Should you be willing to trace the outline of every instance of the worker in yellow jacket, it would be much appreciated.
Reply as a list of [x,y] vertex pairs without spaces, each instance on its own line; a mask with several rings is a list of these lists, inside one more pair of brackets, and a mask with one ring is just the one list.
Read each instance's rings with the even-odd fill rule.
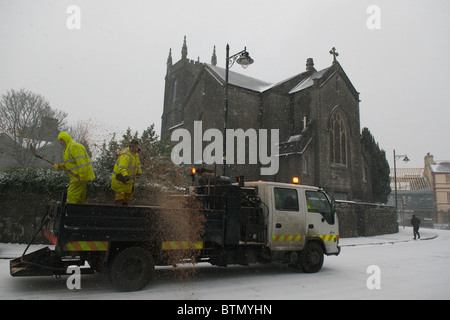
[[58,136],[59,143],[64,147],[63,154],[63,163],[54,165],[55,168],[59,170],[65,170],[68,174],[70,181],[67,193],[67,203],[81,204],[85,202],[87,183],[95,178],[95,176],[90,158],[86,151],[85,147],[81,144],[74,141],[73,140],[70,135],[65,132],[60,132]]
[[118,154],[118,158],[113,170],[111,185],[112,190],[116,192],[115,197],[115,204],[120,205],[128,205],[132,198],[134,191],[136,178],[137,180],[142,173],[141,165],[139,157],[140,146],[138,140],[133,139],[128,147],[121,150]]

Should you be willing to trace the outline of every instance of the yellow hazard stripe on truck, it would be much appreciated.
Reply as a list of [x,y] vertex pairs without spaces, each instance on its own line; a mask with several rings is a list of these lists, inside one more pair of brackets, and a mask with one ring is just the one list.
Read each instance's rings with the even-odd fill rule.
[[322,239],[323,241],[327,241],[336,242],[339,238],[339,236],[337,235],[307,235],[310,237],[318,237]]
[[106,241],[73,241],[65,244],[63,248],[63,251],[107,251],[108,247],[108,242]]
[[166,241],[162,242],[162,250],[180,250],[193,249],[197,250],[199,249],[203,249],[203,241],[193,241],[195,242],[189,241]]
[[272,241],[275,242],[298,242],[303,240],[303,236],[301,235],[272,235]]
[[[272,235],[272,241],[275,242],[296,242],[303,241],[303,235]],[[307,237],[316,237],[320,238],[324,241],[329,241],[336,242],[339,237],[338,235],[307,235]]]

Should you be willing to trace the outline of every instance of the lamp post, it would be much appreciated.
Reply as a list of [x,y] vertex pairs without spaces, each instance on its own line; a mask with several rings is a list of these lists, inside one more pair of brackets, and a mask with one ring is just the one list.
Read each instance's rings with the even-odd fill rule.
[[223,171],[222,175],[225,176],[226,174],[227,161],[226,158],[226,133],[228,117],[228,96],[229,74],[229,70],[233,65],[236,62],[241,65],[245,69],[255,61],[250,57],[248,52],[246,51],[246,47],[241,51],[231,56],[230,57],[229,52],[230,48],[228,43],[226,49],[226,68],[225,81],[224,116],[224,120],[223,143]]
[[[397,194],[397,180],[396,161],[398,159],[403,158],[403,161],[407,163],[409,161],[410,161],[407,155],[396,155],[395,149],[393,150],[394,166],[394,174],[395,192],[395,206],[397,215],[398,215],[398,211]],[[404,217],[404,209],[402,218],[403,228],[405,228]]]

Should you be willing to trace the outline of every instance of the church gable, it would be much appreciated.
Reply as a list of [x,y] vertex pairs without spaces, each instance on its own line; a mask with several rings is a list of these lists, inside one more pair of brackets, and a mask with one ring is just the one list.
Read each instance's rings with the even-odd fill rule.
[[359,92],[355,88],[345,72],[340,64],[337,62],[330,67],[329,75],[325,74],[325,75],[322,79],[322,85],[330,81],[336,82],[333,84],[335,91],[344,90],[348,90],[349,94],[354,98],[356,102],[359,102]]
[[297,85],[293,87],[289,94],[295,94],[304,90],[315,87],[320,88],[326,85],[336,75],[340,77],[348,88],[349,92],[353,95],[356,100],[359,101],[359,94],[353,85],[343,69],[339,63],[335,62],[332,66],[321,70],[312,72],[308,77],[304,77]]

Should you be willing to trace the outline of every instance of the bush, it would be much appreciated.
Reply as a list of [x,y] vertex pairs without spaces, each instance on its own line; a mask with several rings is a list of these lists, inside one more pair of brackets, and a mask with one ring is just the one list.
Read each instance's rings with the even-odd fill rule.
[[0,172],[0,191],[10,190],[23,191],[46,192],[50,192],[60,190],[66,188],[69,182],[69,180],[66,173],[58,171],[54,169],[41,168],[27,167],[29,168],[21,167],[13,167]]

